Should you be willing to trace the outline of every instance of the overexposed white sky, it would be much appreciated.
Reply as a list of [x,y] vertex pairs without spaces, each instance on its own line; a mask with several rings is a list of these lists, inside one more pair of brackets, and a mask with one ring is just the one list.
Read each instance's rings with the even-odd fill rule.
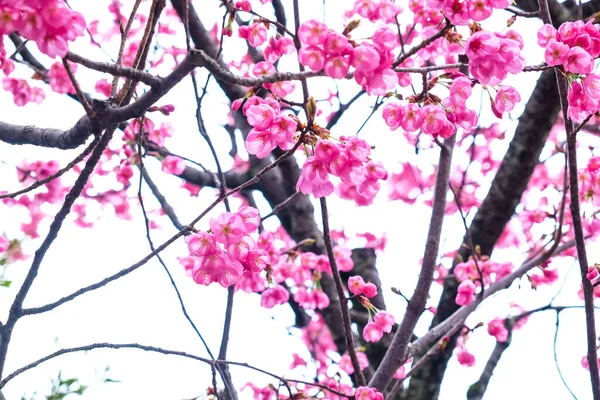
[[[132,274],[47,313],[21,319],[12,336],[5,374],[58,349],[98,342],[137,342],[206,356],[203,346],[183,317],[174,292],[160,264],[153,260]],[[97,350],[84,354],[66,355],[48,362],[14,379],[2,390],[8,400],[49,392],[50,380],[61,370],[64,378],[76,377],[89,387],[83,398],[90,399],[122,398],[183,399],[201,395],[211,382],[210,368],[195,361],[131,350]],[[89,230],[66,224],[48,253],[25,305],[29,307],[46,304],[135,263],[149,252],[140,209],[132,207],[133,221],[124,221],[105,216]],[[378,263],[388,307],[400,319],[405,303],[389,291],[392,286],[411,294],[417,279],[430,213],[426,207],[385,201],[385,186],[374,207],[358,208],[347,201],[330,200],[331,224],[334,229],[344,228],[349,232],[387,233],[389,248],[379,256]],[[553,360],[554,313],[550,312],[532,316],[524,328],[517,333],[496,370],[485,400],[542,398],[561,399],[570,397],[559,380]],[[288,374],[293,352],[309,357],[296,329],[290,329],[294,317],[286,305],[271,310],[261,309],[259,295],[236,294],[228,358],[243,361],[279,374],[303,378],[301,369]],[[180,289],[189,312],[214,352],[218,352],[227,291],[219,286],[201,287],[188,278],[175,258],[188,253],[182,239],[164,252],[164,258]],[[66,97],[47,92],[47,99],[43,104],[16,108],[9,93],[1,92],[2,121],[67,129],[83,114],[79,105]],[[565,378],[580,399],[590,398],[587,372],[581,368],[580,361],[585,352],[585,332],[583,310],[562,312],[558,356]],[[176,113],[168,119],[175,126],[175,138],[167,144],[172,151],[212,165],[206,147],[195,129],[193,96],[188,78],[160,102],[176,104]],[[478,359],[474,368],[462,367],[453,360],[446,373],[441,400],[463,399],[467,390],[478,378],[495,341],[482,328],[469,339],[468,348]],[[378,112],[361,133],[374,147],[373,158],[381,161],[393,172],[401,161],[416,159],[398,132],[389,132]],[[470,326],[505,314],[511,301],[529,308],[545,305],[559,287],[541,288],[534,293],[525,281],[520,289],[517,284],[493,299],[467,321]],[[213,190],[205,189],[199,198],[186,197],[177,178],[162,175],[158,163],[150,160],[145,163],[183,222],[190,222],[212,199]],[[3,191],[18,188],[13,167],[22,159],[59,159],[62,166],[80,152],[10,146],[0,143],[0,172]],[[221,128],[227,105],[214,82],[210,85],[205,116],[220,115],[224,116],[205,121],[222,155],[228,151],[228,141]],[[527,65],[541,62],[541,51],[535,43],[535,32],[540,22],[519,19],[513,27],[524,35]],[[10,289],[0,289],[0,318],[5,319],[12,300],[31,261],[10,265],[8,275],[14,282]],[[353,133],[369,113],[374,99],[367,99],[338,123],[333,134]],[[0,230],[20,239],[19,224],[27,219],[26,213],[0,205]],[[463,236],[462,223],[455,215],[445,223],[442,253],[456,248]],[[232,376],[238,388],[250,381],[262,386],[274,380],[243,368],[232,367]],[[568,278],[563,294],[555,301],[557,305],[579,304],[575,292],[580,278],[576,267]],[[325,15],[332,20],[330,27],[341,28],[340,10],[350,8],[353,1],[327,1]],[[69,3],[86,15],[103,15],[107,1],[90,3],[80,0]],[[302,19],[323,16],[323,3],[319,0],[306,0],[302,2]],[[535,85],[534,74],[510,78],[505,82],[519,88],[523,98]],[[219,13],[217,0],[202,2],[203,18],[209,28]],[[175,232],[166,219],[158,221],[165,229],[153,231],[154,242],[159,244]],[[89,92],[100,75],[91,75],[80,66],[76,74]],[[72,49],[85,56],[91,50],[101,60],[101,54],[81,39]],[[328,95],[324,78],[310,88],[316,99]],[[485,23],[486,29],[498,29],[508,17]],[[518,265],[522,259],[515,253],[497,253]],[[600,259],[600,249],[590,245],[590,262]],[[28,240],[23,245],[31,255],[40,242]],[[573,265],[568,261],[559,268],[562,280]],[[353,96],[356,85],[346,84],[342,96]],[[105,367],[111,367],[106,376],[120,383],[102,383]],[[20,66],[16,75],[31,76],[31,72]],[[418,325],[418,336],[426,330],[429,320]],[[513,130],[517,122],[505,120],[502,125]],[[148,206],[157,206],[146,190]],[[262,210],[268,212],[265,201],[258,200]],[[240,393],[242,398],[250,398],[250,391]],[[432,152],[423,157],[438,157]],[[137,186],[137,173],[132,180]],[[47,230],[47,220],[41,230]]]

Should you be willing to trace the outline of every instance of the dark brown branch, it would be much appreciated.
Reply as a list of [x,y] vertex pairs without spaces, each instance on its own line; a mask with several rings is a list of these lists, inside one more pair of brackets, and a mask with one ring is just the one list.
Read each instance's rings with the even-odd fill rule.
[[101,72],[108,73],[116,77],[125,77],[137,81],[142,82],[151,87],[153,87],[161,84],[162,79],[146,72],[142,70],[122,66],[122,65],[103,62],[99,62],[91,60],[71,52],[68,52],[65,58],[70,61],[80,64],[88,68]]
[[166,77],[162,79],[162,84],[157,85],[143,95],[135,102],[122,107],[112,108],[107,103],[97,103],[104,104],[103,110],[93,109],[99,115],[95,118],[84,116],[71,129],[64,131],[53,129],[44,129],[31,126],[20,126],[0,122],[0,140],[10,144],[30,144],[45,147],[50,147],[62,149],[70,149],[75,148],[84,143],[93,132],[98,132],[112,125],[118,124],[133,118],[141,117],[150,107],[167,93],[196,67],[193,55],[189,55]]
[[175,228],[182,231],[185,227],[179,220],[172,207],[168,202],[164,196],[160,191],[154,182],[151,178],[146,169],[144,168],[142,171],[142,176],[144,180],[161,206],[162,209],[175,227]]
[[446,19],[445,24],[441,30],[437,32],[429,38],[425,39],[417,45],[413,47],[403,54],[393,63],[393,67],[395,68],[407,59],[416,54],[420,50],[426,47],[433,42],[438,39],[444,36],[447,31],[451,29],[453,25],[448,21]]
[[47,128],[41,128],[29,125],[28,126],[14,125],[0,121],[0,141],[10,144],[17,145],[21,145],[28,144],[37,146],[55,148],[64,150],[77,148],[84,143],[94,130],[92,121],[86,116],[78,121],[71,129],[65,131],[57,129]]
[[300,192],[296,192],[283,201],[283,202],[276,205],[269,214],[261,218],[261,222],[264,221],[272,216],[276,215],[282,210],[293,202],[300,196],[303,194]]
[[283,35],[285,31],[284,27],[286,26],[287,22],[286,14],[285,9],[281,1],[282,0],[273,0],[272,3],[273,8],[275,16],[276,19],[279,25],[278,24],[277,30],[280,35]]
[[486,392],[489,382],[492,377],[493,373],[499,362],[504,352],[507,350],[511,343],[512,337],[512,327],[506,327],[509,331],[509,335],[506,341],[503,342],[497,341],[492,353],[488,359],[480,377],[467,391],[467,400],[481,400]]

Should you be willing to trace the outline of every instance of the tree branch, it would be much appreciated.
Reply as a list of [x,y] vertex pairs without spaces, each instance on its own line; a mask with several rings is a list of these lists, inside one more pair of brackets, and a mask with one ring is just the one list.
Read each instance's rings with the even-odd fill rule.
[[434,193],[433,206],[425,250],[420,275],[414,293],[409,302],[402,321],[389,349],[369,384],[380,392],[383,392],[391,381],[396,370],[406,361],[408,345],[413,333],[416,324],[425,308],[437,261],[442,227],[446,209],[446,200],[450,175],[453,148],[455,144],[456,136],[454,135],[444,141],[445,146],[441,147]]
[[[577,134],[574,130],[573,124],[568,115],[568,99],[569,87],[567,78],[555,67],[558,89],[567,138],[567,153],[569,177],[570,207],[582,282],[584,298],[586,321],[587,356],[593,396],[594,400],[600,400],[600,378],[597,357],[594,299],[594,290],[590,281],[587,277],[588,269],[588,263],[581,217],[579,194],[579,179],[577,161]],[[547,0],[538,0],[541,16],[544,23],[552,24],[552,20],[549,12]]]

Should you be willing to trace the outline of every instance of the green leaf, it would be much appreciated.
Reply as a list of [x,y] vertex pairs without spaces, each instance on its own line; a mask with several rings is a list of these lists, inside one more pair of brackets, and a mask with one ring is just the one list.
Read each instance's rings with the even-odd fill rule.
[[61,381],[61,384],[66,384],[64,385],[70,386],[77,382],[79,380],[76,378],[71,378],[63,381]]
[[4,287],[9,288],[12,283],[12,281],[4,280],[0,280],[0,287]]

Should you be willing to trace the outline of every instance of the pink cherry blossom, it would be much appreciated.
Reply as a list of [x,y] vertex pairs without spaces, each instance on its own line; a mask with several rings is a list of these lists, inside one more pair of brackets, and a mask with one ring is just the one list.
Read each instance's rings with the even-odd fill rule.
[[363,295],[368,298],[372,298],[376,296],[378,292],[377,286],[371,282],[369,282],[365,284],[365,285],[362,292]]
[[363,292],[365,285],[365,283],[363,279],[360,275],[353,275],[355,276],[351,276],[348,280],[348,287],[349,291],[355,295],[359,295]]
[[268,128],[276,114],[275,110],[267,104],[260,104],[255,106],[251,106],[246,112],[246,116],[248,120],[248,123],[258,130],[264,130]]
[[548,42],[545,49],[544,56],[545,60],[548,65],[553,66],[560,65],[564,63],[569,52],[569,46],[563,43],[557,41],[552,37]]
[[515,105],[520,101],[520,96],[518,92],[513,88],[509,86],[502,86],[498,91],[495,98],[493,103],[492,108],[497,117],[501,118],[505,112],[509,112],[513,110]]
[[389,103],[384,106],[382,115],[386,123],[390,128],[392,130],[397,130],[400,126],[401,120],[403,117],[403,108],[399,104],[395,103]]
[[352,58],[351,65],[356,68],[356,71],[363,72],[369,72],[375,70],[379,64],[380,58],[379,52],[375,48],[371,46],[363,45],[364,46],[359,46],[353,49],[353,53]]
[[258,209],[248,206],[240,207],[236,214],[241,217],[245,233],[250,233],[255,232],[260,224],[260,215]]
[[475,21],[481,21],[486,19],[492,15],[493,8],[492,7],[487,0],[472,0],[468,2],[469,6],[469,14],[471,19]]
[[376,389],[364,386],[362,386],[357,388],[354,397],[357,400],[382,400],[384,399],[383,394],[379,393]]
[[325,64],[326,57],[324,51],[318,47],[314,46],[308,46],[306,47],[302,47],[299,52],[298,55],[300,63],[305,66],[316,72],[322,70]]
[[403,117],[400,121],[400,125],[402,129],[408,132],[413,132],[420,128],[421,124],[423,120],[423,114],[421,108],[415,104],[409,103],[404,107],[402,115]]
[[475,365],[476,361],[474,356],[465,349],[461,348],[458,352],[457,357],[458,362],[462,365],[467,367],[471,367]]
[[395,323],[395,319],[391,313],[384,311],[378,311],[374,317],[374,322],[382,331],[386,333],[390,333]]
[[300,41],[304,44],[309,45],[320,45],[324,44],[326,40],[328,35],[328,31],[327,26],[323,23],[317,20],[313,19],[305,22],[301,25],[298,31],[298,37]]
[[162,171],[176,175],[181,175],[185,171],[186,167],[184,160],[178,157],[169,155],[164,158],[162,162]]
[[264,158],[268,156],[275,147],[275,144],[271,132],[267,130],[260,130],[252,129],[248,135],[245,142],[245,147],[249,154],[255,155],[259,158]]
[[[50,86],[54,92],[63,94],[68,93],[75,94],[75,90],[67,73],[66,70],[61,62],[55,62],[50,68],[48,72],[48,77]],[[75,72],[77,69],[77,64],[69,63],[72,71]]]
[[238,215],[226,212],[219,215],[217,219],[211,218],[210,223],[210,227],[213,232],[214,237],[217,242],[227,245],[238,241],[245,234],[245,226],[242,218]]
[[383,336],[383,330],[380,326],[373,322],[368,322],[365,326],[363,330],[363,336],[365,341],[368,342],[378,342]]
[[247,40],[250,45],[255,48],[260,46],[266,41],[267,31],[265,27],[262,23],[254,23],[249,26],[243,26],[239,28],[239,34],[242,38]]
[[277,285],[273,288],[265,289],[261,295],[261,306],[267,308],[272,308],[277,305],[285,304],[289,299],[289,293],[282,285]]
[[456,299],[455,300],[457,305],[464,306],[469,304],[475,300],[475,291],[476,285],[470,280],[463,281],[458,287]]
[[594,68],[594,64],[593,59],[590,54],[579,46],[576,46],[569,49],[568,53],[564,61],[564,68],[569,72],[586,74],[591,72]]
[[327,36],[326,40],[324,44],[324,49],[327,54],[334,55],[339,55],[348,53],[352,51],[352,47],[349,42],[346,36],[344,36],[336,32],[329,32]]
[[489,334],[495,337],[498,342],[506,342],[508,338],[509,333],[504,324],[504,320],[497,318],[488,323],[488,328],[487,330]]
[[361,139],[356,136],[352,136],[345,142],[344,146],[347,152],[354,160],[366,162],[370,154],[371,149],[368,143]]
[[552,25],[548,24],[544,24],[538,31],[537,35],[538,39],[538,44],[542,47],[548,45],[551,39],[555,39],[557,36],[558,32]]
[[[347,352],[342,355],[342,357],[338,363],[339,367],[345,372],[349,374],[354,374],[354,368],[350,357]],[[361,370],[363,370],[369,366],[369,361],[366,354],[361,351],[357,351],[356,354]]]
[[336,79],[340,79],[345,78],[349,71],[350,63],[348,57],[342,56],[341,55],[327,58],[324,64],[324,70],[327,76]]

